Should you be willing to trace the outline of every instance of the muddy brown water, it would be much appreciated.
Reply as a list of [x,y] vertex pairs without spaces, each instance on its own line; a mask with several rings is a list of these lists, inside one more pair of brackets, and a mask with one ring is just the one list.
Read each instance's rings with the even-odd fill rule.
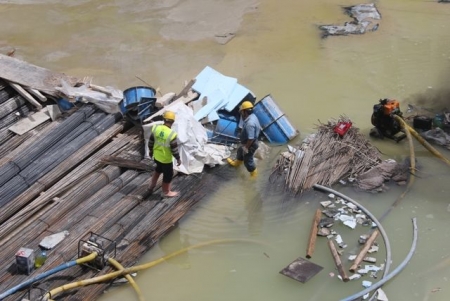
[[[350,19],[342,13],[341,5],[360,4],[354,0],[339,2],[329,0],[311,1],[263,0],[259,2],[234,0],[222,1],[193,0],[137,1],[126,0],[0,1],[0,50],[3,54],[14,47],[17,57],[46,68],[76,76],[91,76],[95,84],[112,86],[122,89],[143,84],[137,76],[164,92],[180,91],[184,81],[194,77],[207,65],[226,75],[235,77],[260,98],[270,93],[301,133],[296,142],[313,132],[316,123],[346,114],[363,133],[369,134],[371,108],[380,98],[393,97],[399,99],[404,112],[408,103],[418,104],[432,110],[449,105],[444,92],[448,86],[450,70],[450,4],[441,4],[436,1],[411,1],[399,0],[376,2],[382,16],[378,31],[356,36],[320,38],[319,24],[342,24]],[[259,162],[260,177],[252,183],[244,171],[227,170],[230,181],[217,184],[216,192],[205,199],[179,223],[178,227],[147,254],[141,262],[151,261],[183,248],[211,240],[230,239],[246,240],[195,249],[138,274],[136,280],[148,300],[338,300],[363,289],[360,280],[343,283],[328,273],[336,273],[325,239],[318,240],[312,261],[325,268],[304,285],[278,273],[299,256],[304,257],[312,217],[320,201],[328,197],[322,192],[311,192],[296,198],[280,195],[267,181],[278,152],[285,147],[275,147],[267,160]],[[416,252],[405,269],[383,287],[390,300],[446,300],[450,298],[449,188],[450,168],[429,154],[420,144],[415,143],[419,172],[413,188],[402,201],[382,222],[392,245],[392,271],[401,263],[409,251],[412,240],[412,217],[417,217],[419,238]],[[355,191],[352,187],[334,187],[362,204],[379,218],[406,188],[391,185],[386,193],[372,194]],[[372,141],[387,157],[402,161],[408,156],[408,144],[389,141]],[[354,230],[337,227],[349,245],[344,254],[357,253],[356,239],[367,230],[360,227]],[[101,300],[138,300],[130,286],[111,289]],[[235,33],[235,37],[225,45],[219,44],[213,36]],[[381,250],[376,258],[382,262],[386,253]],[[438,148],[449,159],[449,151]],[[377,281],[366,276],[364,280]]]

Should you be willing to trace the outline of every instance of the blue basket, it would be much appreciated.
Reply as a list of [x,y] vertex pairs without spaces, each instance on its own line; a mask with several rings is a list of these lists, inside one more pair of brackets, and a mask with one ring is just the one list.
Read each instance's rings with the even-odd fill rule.
[[135,108],[141,103],[143,103],[153,99],[155,99],[155,95],[156,93],[155,89],[151,87],[139,86],[137,87],[133,87],[129,88],[123,92],[124,97],[122,102],[121,105],[121,110],[129,110]]
[[273,99],[272,99],[271,95],[267,95],[260,101],[255,105],[253,111],[257,117],[261,125],[262,131],[270,143],[277,144],[285,144],[297,136],[299,133],[292,125],[285,115],[280,109]]

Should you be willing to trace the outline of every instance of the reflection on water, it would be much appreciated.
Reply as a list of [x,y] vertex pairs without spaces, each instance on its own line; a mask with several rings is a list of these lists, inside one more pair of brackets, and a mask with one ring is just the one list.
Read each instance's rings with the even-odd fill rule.
[[[359,36],[331,37],[322,41],[316,25],[339,24],[350,20],[342,13],[341,5],[360,4],[356,1],[339,2],[329,0],[279,1],[261,0],[256,10],[252,1],[196,1],[190,0],[156,1],[116,0],[118,1],[13,1],[25,5],[17,5],[1,0],[0,52],[5,53],[12,47],[16,48],[16,56],[41,66],[75,76],[93,76],[95,84],[116,86],[121,89],[142,84],[137,76],[166,92],[179,91],[184,81],[195,77],[207,64],[226,75],[236,77],[260,98],[270,93],[302,134],[294,143],[314,132],[316,123],[345,113],[362,132],[368,136],[373,105],[381,98],[391,97],[399,99],[403,112],[409,102],[431,109],[435,109],[435,103],[422,103],[426,95],[442,95],[441,90],[448,86],[450,58],[450,6],[432,1],[400,1],[376,2],[382,16],[378,31]],[[257,181],[249,181],[246,171],[229,169],[230,180],[218,186],[215,194],[205,199],[166,237],[143,258],[143,262],[156,259],[188,246],[215,239],[236,238],[256,240],[264,244],[242,243],[209,246],[191,251],[138,274],[137,281],[148,300],[262,300],[337,300],[363,289],[360,281],[343,283],[328,273],[336,272],[325,240],[319,238],[312,261],[324,267],[323,271],[303,285],[278,273],[298,256],[304,256],[312,217],[320,201],[327,199],[326,195],[312,190],[300,198],[280,194],[268,181],[272,159],[258,165],[260,175]],[[449,300],[450,254],[446,243],[449,239],[449,169],[416,142],[415,147],[419,167],[413,188],[400,203],[383,221],[393,247],[393,270],[408,253],[412,239],[411,217],[417,217],[419,232],[418,248],[409,265],[383,288],[391,300]],[[352,197],[380,218],[406,188],[390,185],[390,190],[380,194],[370,194],[339,186],[334,187]],[[227,45],[219,45],[213,38],[197,39],[220,31],[222,23],[220,12],[232,11],[225,20],[239,26],[235,37]],[[407,143],[396,144],[391,141],[372,141],[386,157],[402,161],[409,155]],[[136,297],[130,287],[124,286],[104,296],[103,300],[132,300]],[[348,242],[354,241],[361,233],[349,230],[344,233]],[[358,244],[349,244],[347,252],[358,250]],[[251,13],[240,19],[246,5]],[[450,157],[448,150],[438,148],[445,156]],[[208,28],[201,32],[188,32],[193,29]],[[205,27],[206,20],[218,22]],[[383,250],[377,257],[382,261],[384,256]],[[279,147],[270,154],[273,160]]]
[[[189,235],[186,233],[181,234],[181,230],[179,226],[175,226],[170,233],[170,238],[164,237],[158,244],[159,248],[163,253],[165,258],[166,257],[178,251],[189,248],[191,245],[189,241]],[[170,264],[174,264],[186,269],[190,268],[189,256],[189,252],[184,252],[174,257],[169,259],[168,258],[166,262]]]

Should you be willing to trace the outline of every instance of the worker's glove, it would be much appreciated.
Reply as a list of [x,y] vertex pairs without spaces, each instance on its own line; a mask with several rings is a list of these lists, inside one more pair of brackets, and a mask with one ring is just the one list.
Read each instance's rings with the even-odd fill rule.
[[180,166],[181,164],[181,160],[179,159],[177,159],[177,166]]
[[248,152],[248,148],[245,146],[242,147],[243,153],[245,156]]

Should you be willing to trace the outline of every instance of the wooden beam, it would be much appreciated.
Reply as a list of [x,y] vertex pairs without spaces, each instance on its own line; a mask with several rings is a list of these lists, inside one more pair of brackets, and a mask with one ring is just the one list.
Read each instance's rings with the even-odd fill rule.
[[367,240],[364,246],[359,253],[350,269],[351,272],[355,272],[367,253],[370,248],[375,240],[379,232],[378,230],[375,230]]
[[33,95],[39,99],[40,101],[45,102],[47,101],[47,99],[39,90],[27,87],[25,87],[26,90]]
[[335,264],[342,279],[345,282],[349,281],[349,278],[344,269],[339,255],[337,251],[333,241],[332,240],[328,240],[328,245],[332,254]]
[[315,248],[315,244],[317,236],[319,222],[320,222],[321,215],[322,213],[320,209],[317,209],[315,214],[314,217],[311,228],[306,255],[307,259],[311,258]]
[[43,109],[42,108],[42,105],[36,100],[33,97],[33,96],[28,93],[23,87],[18,84],[11,82],[9,82],[9,85],[15,90],[23,97],[29,102],[33,105],[39,110]]
[[62,73],[54,72],[49,70],[6,55],[0,54],[0,78],[17,83],[23,86],[33,88],[52,96],[58,97],[61,93],[55,88],[61,86],[61,80],[63,80],[73,87],[80,81],[77,78],[68,76]]

